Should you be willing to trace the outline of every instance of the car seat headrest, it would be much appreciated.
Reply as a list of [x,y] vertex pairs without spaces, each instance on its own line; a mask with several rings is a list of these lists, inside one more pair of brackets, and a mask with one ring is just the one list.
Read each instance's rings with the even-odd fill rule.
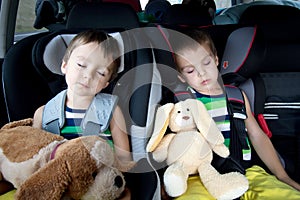
[[[50,88],[54,94],[61,90],[59,84],[63,84],[62,82],[63,78],[61,70],[61,66],[64,54],[71,40],[75,37],[76,33],[71,33],[63,32],[61,33],[55,33],[51,35],[46,36],[38,40],[35,44],[33,48],[32,54],[33,58],[33,63],[35,67],[40,74],[48,83]],[[120,74],[124,69],[124,46],[122,38],[119,32],[113,33],[108,33],[117,40],[119,45],[120,51],[120,65],[118,71]]]
[[183,4],[174,4],[168,8],[162,19],[162,23],[168,24],[171,25],[182,25],[197,26],[201,26],[212,25],[212,19],[207,9],[207,8],[199,6],[195,6]]
[[169,1],[165,0],[152,0],[147,3],[145,9],[145,13],[146,15],[154,17],[156,22],[161,22],[162,19],[167,10],[171,5],[171,3]]
[[[43,54],[44,63],[47,68],[53,73],[61,75],[63,75],[60,69],[60,67],[62,63],[63,57],[68,46],[70,42],[76,35],[77,34],[61,34],[56,36],[51,40],[49,42],[45,48],[45,50]],[[124,52],[124,48],[123,44],[122,39],[119,34],[120,33],[110,33],[111,36],[118,40],[120,51],[121,49],[121,54],[122,56]],[[124,58],[123,60],[121,56],[121,63],[119,68],[118,73],[123,71],[124,69]]]
[[257,27],[241,27],[231,33],[228,38],[227,41],[222,59],[220,63],[220,73],[222,74],[223,78],[225,84],[229,84],[231,82],[241,82],[245,80],[256,72],[256,68],[254,67],[259,67],[261,63],[261,58],[257,57],[257,55],[262,54],[263,49],[260,43],[254,43],[257,36]]
[[299,23],[300,15],[300,11],[298,8],[290,6],[282,5],[252,5],[245,9],[245,10],[242,14],[239,21],[239,24],[255,25],[256,24],[277,23]]
[[281,72],[295,72],[299,71],[300,61],[298,58],[300,54],[299,46],[300,44],[300,30],[295,29],[294,26],[281,24],[280,26],[277,24],[264,24],[263,26],[245,27],[240,28],[232,32],[227,41],[222,60],[220,64],[220,72],[222,75],[225,84],[242,82],[258,73]]
[[135,11],[136,12],[141,12],[142,10],[141,5],[139,0],[102,0],[102,2],[114,2],[127,4],[131,6]]
[[130,5],[122,3],[117,3],[113,2],[109,3],[91,3],[83,2],[75,5],[70,12],[66,25],[66,29],[87,29],[91,28],[98,29],[115,29],[115,31],[129,30],[130,29],[139,27],[139,21],[138,17],[136,13]]

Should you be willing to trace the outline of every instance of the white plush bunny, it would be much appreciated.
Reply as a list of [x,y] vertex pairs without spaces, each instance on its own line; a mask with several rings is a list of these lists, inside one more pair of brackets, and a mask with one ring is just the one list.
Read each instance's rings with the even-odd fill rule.
[[[158,108],[155,118],[154,130],[153,134],[148,143],[147,147],[147,151],[153,153],[153,158],[159,162],[166,161],[168,167],[164,174],[164,185],[167,193],[173,197],[179,196],[185,192],[187,188],[187,180],[189,175],[198,173],[202,182],[210,194],[217,199],[234,199],[242,195],[248,188],[248,181],[244,175],[238,172],[232,172],[224,174],[220,174],[211,164],[213,156],[213,151],[220,156],[226,158],[229,154],[229,150],[224,144],[224,138],[213,120],[207,111],[203,103],[195,99],[188,99],[175,104],[169,103]],[[172,133],[165,134],[168,125]]]

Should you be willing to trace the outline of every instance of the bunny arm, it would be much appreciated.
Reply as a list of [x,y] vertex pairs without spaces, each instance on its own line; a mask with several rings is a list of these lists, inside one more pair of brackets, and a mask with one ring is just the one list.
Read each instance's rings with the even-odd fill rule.
[[161,162],[165,160],[167,160],[166,159],[168,155],[168,149],[171,142],[175,136],[177,134],[173,133],[170,133],[165,135],[159,144],[153,152],[153,159],[157,161],[157,162]]

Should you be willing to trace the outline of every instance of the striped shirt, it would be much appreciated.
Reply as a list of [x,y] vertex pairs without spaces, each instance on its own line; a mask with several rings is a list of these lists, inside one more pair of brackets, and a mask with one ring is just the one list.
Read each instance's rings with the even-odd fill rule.
[[217,126],[222,133],[225,139],[224,143],[228,148],[230,144],[230,117],[227,108],[227,103],[226,96],[225,94],[217,95],[207,95],[199,93],[191,88],[187,88],[195,95],[197,99],[201,101],[205,106],[208,111],[208,112],[215,122],[216,122]]
[[[66,106],[65,111],[65,123],[61,130],[61,134],[64,138],[69,139],[77,138],[78,137],[82,136],[83,132],[80,125],[85,115],[86,110],[84,109],[73,109]],[[113,146],[112,137],[109,128],[103,133],[99,133],[99,136],[107,140],[108,143],[112,146]]]
[[[216,123],[219,129],[222,133],[224,137],[224,143],[229,149],[230,143],[231,130],[230,125],[231,127],[230,117],[228,111],[227,103],[227,99],[225,94],[217,95],[208,95],[202,94],[189,87],[188,86],[188,90],[189,90],[197,97],[195,98],[199,100],[204,104],[210,115]],[[243,160],[247,161],[251,160],[251,151],[250,142],[247,136],[246,138],[247,148],[243,149],[242,148]]]

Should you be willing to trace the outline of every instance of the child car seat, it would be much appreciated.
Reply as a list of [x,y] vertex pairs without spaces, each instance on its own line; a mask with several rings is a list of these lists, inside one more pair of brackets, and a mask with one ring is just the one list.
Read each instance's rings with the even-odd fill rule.
[[254,114],[264,131],[270,137],[276,149],[284,160],[285,167],[289,175],[298,182],[300,180],[299,171],[299,144],[299,124],[300,120],[299,116],[300,76],[300,71],[298,67],[300,63],[297,58],[300,52],[300,48],[299,31],[293,28],[293,26],[282,24],[265,24],[262,26],[240,28],[233,32],[228,39],[221,65],[221,72],[225,83],[237,85],[245,91],[249,99]]
[[3,66],[2,80],[3,82],[3,90],[6,108],[8,117],[8,121],[14,121],[30,117],[33,117],[33,115],[38,106],[44,104],[49,98],[49,90],[46,85],[38,74],[33,65],[31,57],[31,51],[33,46],[37,39],[48,34],[48,32],[44,32],[46,33],[41,33],[27,37],[21,40],[12,46],[8,51],[4,59]]
[[[128,131],[130,135],[132,151],[134,159],[138,164],[128,176],[127,182],[132,185],[132,199],[160,199],[160,186],[158,181],[158,176],[147,159],[147,155],[145,149],[147,138],[151,132],[151,126],[153,115],[153,109],[156,104],[156,95],[153,95],[153,87],[152,80],[154,75],[153,58],[149,41],[144,36],[144,31],[138,28],[139,23],[136,15],[128,14],[131,19],[121,17],[126,11],[135,12],[125,4],[120,4],[120,8],[117,8],[118,3],[103,3],[95,4],[85,3],[74,6],[70,13],[67,23],[68,30],[59,31],[42,38],[37,41],[33,49],[33,58],[35,66],[37,70],[46,82],[54,95],[64,88],[64,79],[55,68],[60,68],[61,59],[69,41],[79,31],[91,28],[101,29],[109,33],[117,34],[117,38],[124,53],[121,56],[121,63],[123,63],[124,70],[119,72],[118,76],[106,91],[118,95],[120,98],[119,104],[126,119]],[[107,12],[111,6],[114,7],[121,12]],[[99,12],[99,10],[105,10],[105,12]],[[84,23],[85,19],[88,23]],[[121,8],[127,8],[122,10]],[[121,19],[126,21],[120,21]]]

